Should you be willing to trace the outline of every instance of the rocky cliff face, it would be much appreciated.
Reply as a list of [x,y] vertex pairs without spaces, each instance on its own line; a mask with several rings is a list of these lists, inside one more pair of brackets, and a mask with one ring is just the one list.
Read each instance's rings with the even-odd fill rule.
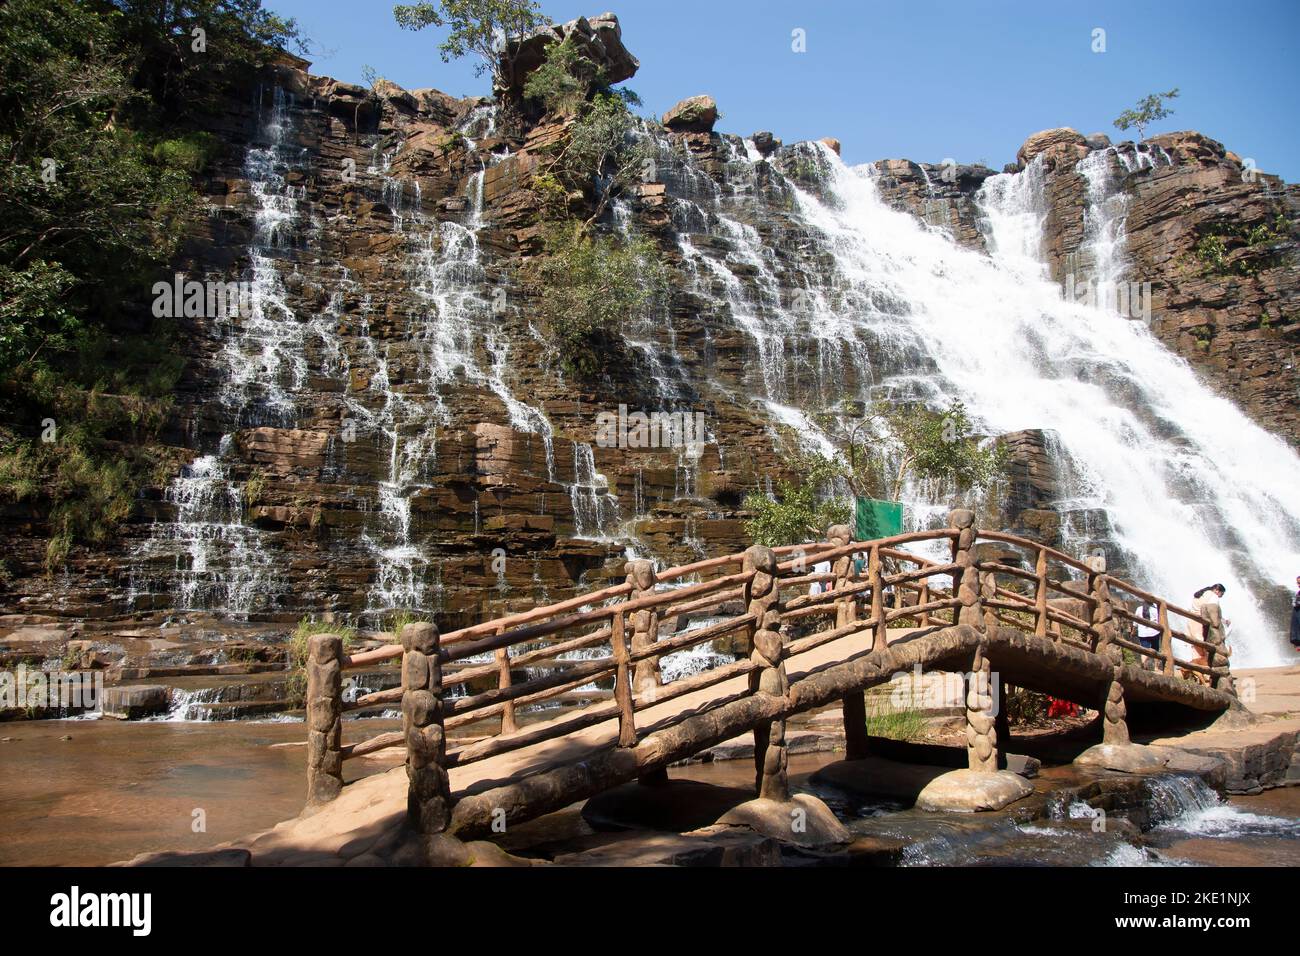
[[[1127,142],[1114,145],[1101,133],[1086,137],[1068,128],[1032,134],[1017,152],[1016,170],[1037,162],[1043,178],[1046,258],[1053,280],[1078,290],[1092,277],[1092,267],[1080,253],[1087,238],[1088,179],[1077,168],[1080,161],[1094,154],[1098,174],[1116,179],[1126,207],[1124,283],[1150,284],[1150,327],[1165,344],[1192,364],[1213,387],[1234,399],[1262,425],[1295,444],[1300,443],[1300,370],[1293,355],[1300,340],[1300,256],[1296,240],[1300,187],[1257,170],[1213,140],[1193,131],[1159,134],[1141,144]],[[974,195],[992,171],[979,167],[916,164],[902,159],[877,162],[882,193],[896,208],[905,208],[970,247],[983,248],[984,236]]]
[[[821,191],[825,151],[758,133],[748,142],[713,131],[716,104],[688,100],[649,132],[657,149],[654,174],[614,208],[608,229],[634,229],[654,237],[674,278],[665,313],[628,324],[626,360],[616,373],[590,383],[566,376],[538,323],[523,264],[540,250],[539,199],[530,186],[565,127],[544,117],[509,139],[498,134],[490,102],[380,84],[373,91],[283,67],[233,100],[212,125],[228,147],[206,182],[211,214],[194,232],[176,269],[188,278],[250,281],[254,308],[247,315],[179,317],[189,366],[168,435],[178,472],[144,496],[120,545],[104,553],[76,552],[62,577],[39,575],[40,518],[15,511],[3,517],[21,568],[2,598],[7,613],[99,618],[219,614],[285,623],[311,612],[377,619],[396,607],[431,609],[446,628],[618,579],[629,548],[673,563],[744,548],[742,497],[779,472],[789,428],[808,437],[806,411],[904,371],[925,376],[918,359],[810,328],[800,301],[825,293],[806,277],[830,274],[827,249],[798,211],[790,183]],[[1104,153],[1127,198],[1132,279],[1150,282],[1156,333],[1271,429],[1300,439],[1292,348],[1297,338],[1296,189],[1265,175],[1246,183],[1237,159],[1197,133],[1158,136],[1146,149],[1163,161],[1125,167],[1131,146]],[[978,251],[987,245],[975,196],[991,169],[890,160],[875,164],[880,195]],[[1077,267],[1089,183],[1074,166],[1094,148],[1071,131],[1053,131],[1028,140],[1019,161],[1043,169],[1050,268],[1058,280]],[[1007,438],[1015,461],[1006,518],[1019,531],[1060,540],[1059,484],[1045,435],[1022,431]],[[598,417],[621,410],[701,413],[706,437],[698,449],[607,447],[597,441]],[[629,75],[637,67],[612,22],[599,18],[578,31]],[[1224,229],[1224,256],[1208,261],[1202,239]],[[1257,223],[1280,227],[1273,241],[1247,234]]]

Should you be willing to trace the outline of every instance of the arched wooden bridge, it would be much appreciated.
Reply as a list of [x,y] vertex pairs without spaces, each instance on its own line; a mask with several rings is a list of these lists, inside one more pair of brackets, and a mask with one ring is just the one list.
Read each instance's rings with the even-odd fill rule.
[[[787,800],[785,720],[793,715],[842,701],[848,757],[867,752],[865,691],[915,667],[972,674],[966,705],[969,768],[996,772],[999,727],[988,675],[1100,710],[1106,743],[1127,743],[1127,707],[1150,706],[1211,715],[1231,707],[1235,698],[1218,608],[1203,617],[1109,575],[1100,562],[1086,563],[1026,538],[977,530],[970,511],[954,511],[948,527],[865,542],[851,542],[847,526],[833,527],[826,542],[774,549],[761,547],[656,573],[649,561],[629,561],[625,583],[441,635],[433,624],[407,624],[397,645],[348,656],[339,637],[319,634],[310,640],[308,667],[308,801],[327,804],[343,791],[342,761],[386,747],[406,747],[407,823],[422,834],[446,832],[465,838],[491,833],[493,823],[520,823],[628,781],[660,775],[669,764],[748,731],[755,733],[756,791],[768,799]],[[664,684],[657,665],[662,656],[729,636],[748,650],[747,657]],[[353,745],[342,742],[342,715],[349,709],[400,700],[404,729]],[[343,671],[401,656],[402,686],[344,704]],[[525,708],[613,676],[613,699],[546,719],[524,719]],[[1158,607],[1159,649],[1150,650],[1128,637],[1143,601]],[[488,727],[484,737],[450,748],[446,731],[469,724]],[[552,671],[518,682],[514,675],[541,663]],[[1183,622],[1196,625],[1204,641],[1182,633]],[[687,616],[714,622],[686,629]],[[471,693],[486,678],[498,686]]]

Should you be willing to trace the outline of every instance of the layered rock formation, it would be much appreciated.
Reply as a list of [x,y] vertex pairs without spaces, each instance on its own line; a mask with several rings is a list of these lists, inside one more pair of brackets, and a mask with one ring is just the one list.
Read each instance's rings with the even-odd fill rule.
[[[801,429],[799,415],[899,371],[885,350],[850,342],[828,344],[808,331],[799,298],[817,293],[806,277],[827,274],[828,253],[798,214],[789,182],[823,191],[825,151],[755,133],[751,163],[744,140],[714,131],[718,107],[709,96],[685,100],[663,117],[653,175],[617,205],[606,229],[634,228],[656,240],[673,285],[666,313],[628,323],[626,361],[607,378],[585,382],[566,375],[536,318],[535,295],[522,267],[541,249],[541,201],[532,184],[566,134],[565,121],[544,117],[508,137],[497,131],[490,101],[378,83],[372,90],[283,67],[233,98],[211,125],[227,147],[205,182],[211,215],[198,224],[176,269],[194,277],[256,277],[260,317],[183,319],[187,370],[166,435],[178,470],[143,497],[122,541],[103,551],[76,550],[62,577],[42,577],[43,520],[15,507],[3,516],[16,571],[1,600],[7,613],[89,618],[231,614],[284,624],[310,613],[376,619],[391,609],[412,605],[436,614],[444,629],[618,579],[628,548],[671,563],[744,549],[742,498],[782,473],[782,444]],[[1296,336],[1295,188],[1263,175],[1246,183],[1241,163],[1214,142],[1187,132],[1150,141],[1171,160],[1129,170],[1114,160],[1127,197],[1132,278],[1151,282],[1156,333],[1265,424],[1295,440],[1300,434],[1294,367],[1282,369]],[[875,165],[882,197],[978,251],[985,247],[976,195],[992,169],[888,160]],[[1074,164],[1105,144],[1066,129],[1031,136],[1019,155],[1044,170],[1049,264],[1058,280],[1078,266],[1087,183]],[[1014,470],[1004,523],[1021,532],[1059,542],[1058,481],[1043,434],[1009,435]],[[698,457],[679,448],[601,447],[596,418],[621,408],[703,413],[707,438]],[[636,72],[614,17],[607,15],[552,28],[520,46],[515,87],[548,44],[575,35],[615,82]],[[787,340],[754,328],[753,299],[797,323]],[[1227,230],[1222,261],[1206,265],[1203,238]],[[1284,225],[1269,242],[1248,231],[1258,224]],[[591,209],[591,196],[574,195],[573,212]]]
[[[1239,403],[1261,425],[1300,444],[1300,369],[1293,354],[1300,339],[1300,257],[1295,236],[1300,218],[1300,187],[1259,171],[1207,136],[1192,131],[1160,134],[1142,143],[1111,143],[1103,134],[1083,135],[1065,128],[1036,132],[1018,149],[1016,170],[1038,161],[1043,178],[1046,247],[1043,251],[1054,280],[1065,284],[1070,275],[1081,283],[1089,278],[1089,264],[1079,256],[1085,241],[1089,183],[1075,166],[1091,153],[1101,151],[1127,202],[1125,282],[1150,283],[1151,328],[1166,345],[1190,362],[1210,384]],[[901,159],[876,163],[882,196],[947,232],[964,245],[982,249],[984,240],[974,196],[991,171],[981,167],[915,164]]]

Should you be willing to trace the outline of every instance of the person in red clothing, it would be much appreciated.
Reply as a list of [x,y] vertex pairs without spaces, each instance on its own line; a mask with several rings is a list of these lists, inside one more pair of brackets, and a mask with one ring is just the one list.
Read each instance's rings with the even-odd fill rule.
[[1067,717],[1073,717],[1078,715],[1079,711],[1078,705],[1073,702],[1055,698],[1051,698],[1048,711],[1048,718]]

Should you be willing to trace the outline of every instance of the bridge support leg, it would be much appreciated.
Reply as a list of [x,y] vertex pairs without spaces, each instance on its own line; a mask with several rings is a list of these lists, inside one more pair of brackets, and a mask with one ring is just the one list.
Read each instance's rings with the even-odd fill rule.
[[1213,644],[1214,648],[1208,656],[1208,662],[1215,672],[1211,677],[1211,687],[1225,692],[1235,697],[1236,693],[1235,684],[1230,671],[1230,659],[1224,651],[1226,644],[1226,637],[1222,622],[1221,608],[1215,603],[1206,607],[1204,612],[1208,618],[1210,626],[1206,631],[1206,640]]
[[1007,768],[1007,754],[1011,741],[1007,705],[1012,687],[999,679],[995,697],[996,705],[996,712],[994,724],[995,739],[999,745],[998,750],[998,765],[1002,770]]
[[407,816],[409,828],[421,834],[436,834],[445,831],[451,818],[452,801],[445,763],[445,743],[441,695],[442,685],[439,631],[432,623],[418,623],[405,626],[400,634],[404,652],[402,667],[402,713],[407,752],[408,799]]
[[[868,755],[870,747],[866,729],[866,709],[864,692],[855,692],[842,699],[843,721],[846,745],[846,759],[860,759]],[[843,627],[858,620],[857,595],[851,594],[837,600],[835,627]],[[834,588],[841,591],[856,580],[852,555],[845,555],[836,560],[833,569],[835,576]],[[852,539],[852,531],[849,525],[830,525],[827,534],[828,542],[837,547],[847,545]]]
[[977,532],[974,513],[966,509],[956,509],[949,513],[949,525],[958,531],[958,538],[953,542],[952,560],[959,568],[953,573],[954,595],[958,600],[959,606],[955,613],[955,623],[969,625],[979,630],[984,630],[984,617],[980,604],[981,590],[980,575],[975,561],[974,548]]
[[[789,690],[783,661],[784,645],[781,633],[781,610],[776,582],[777,564],[775,553],[770,548],[755,546],[745,551],[743,569],[750,577],[744,588],[747,611],[755,620],[751,643],[751,659],[758,667],[750,676],[750,692],[784,697]],[[784,718],[754,730],[755,745],[756,787],[760,798],[783,802],[790,800],[787,774],[788,760]]]
[[[649,648],[657,641],[659,617],[656,609],[651,608],[632,612],[630,616],[632,627],[631,649],[634,654]],[[656,577],[653,565],[649,560],[637,559],[625,563],[626,581],[632,589],[628,597],[629,603],[651,595],[655,591]],[[662,685],[662,679],[657,658],[648,658],[635,662],[633,684],[634,693],[640,694]]]
[[1102,706],[1103,730],[1103,744],[1118,745],[1126,745],[1131,742],[1126,720],[1126,708],[1123,685],[1120,680],[1121,667],[1115,666],[1112,679],[1107,687]]
[[871,747],[866,724],[866,701],[864,692],[855,692],[842,699],[843,720],[846,749],[846,759],[852,760],[861,759],[869,755]]
[[966,697],[966,726],[968,761],[968,768],[975,771],[996,772],[998,768],[997,736],[994,713],[990,663],[986,655],[986,648],[981,644],[976,651],[972,663]]
[[306,704],[308,731],[308,803],[313,804],[331,801],[339,795],[343,785],[341,743],[343,641],[340,636],[329,634],[316,634],[308,640],[306,675],[307,679]]

